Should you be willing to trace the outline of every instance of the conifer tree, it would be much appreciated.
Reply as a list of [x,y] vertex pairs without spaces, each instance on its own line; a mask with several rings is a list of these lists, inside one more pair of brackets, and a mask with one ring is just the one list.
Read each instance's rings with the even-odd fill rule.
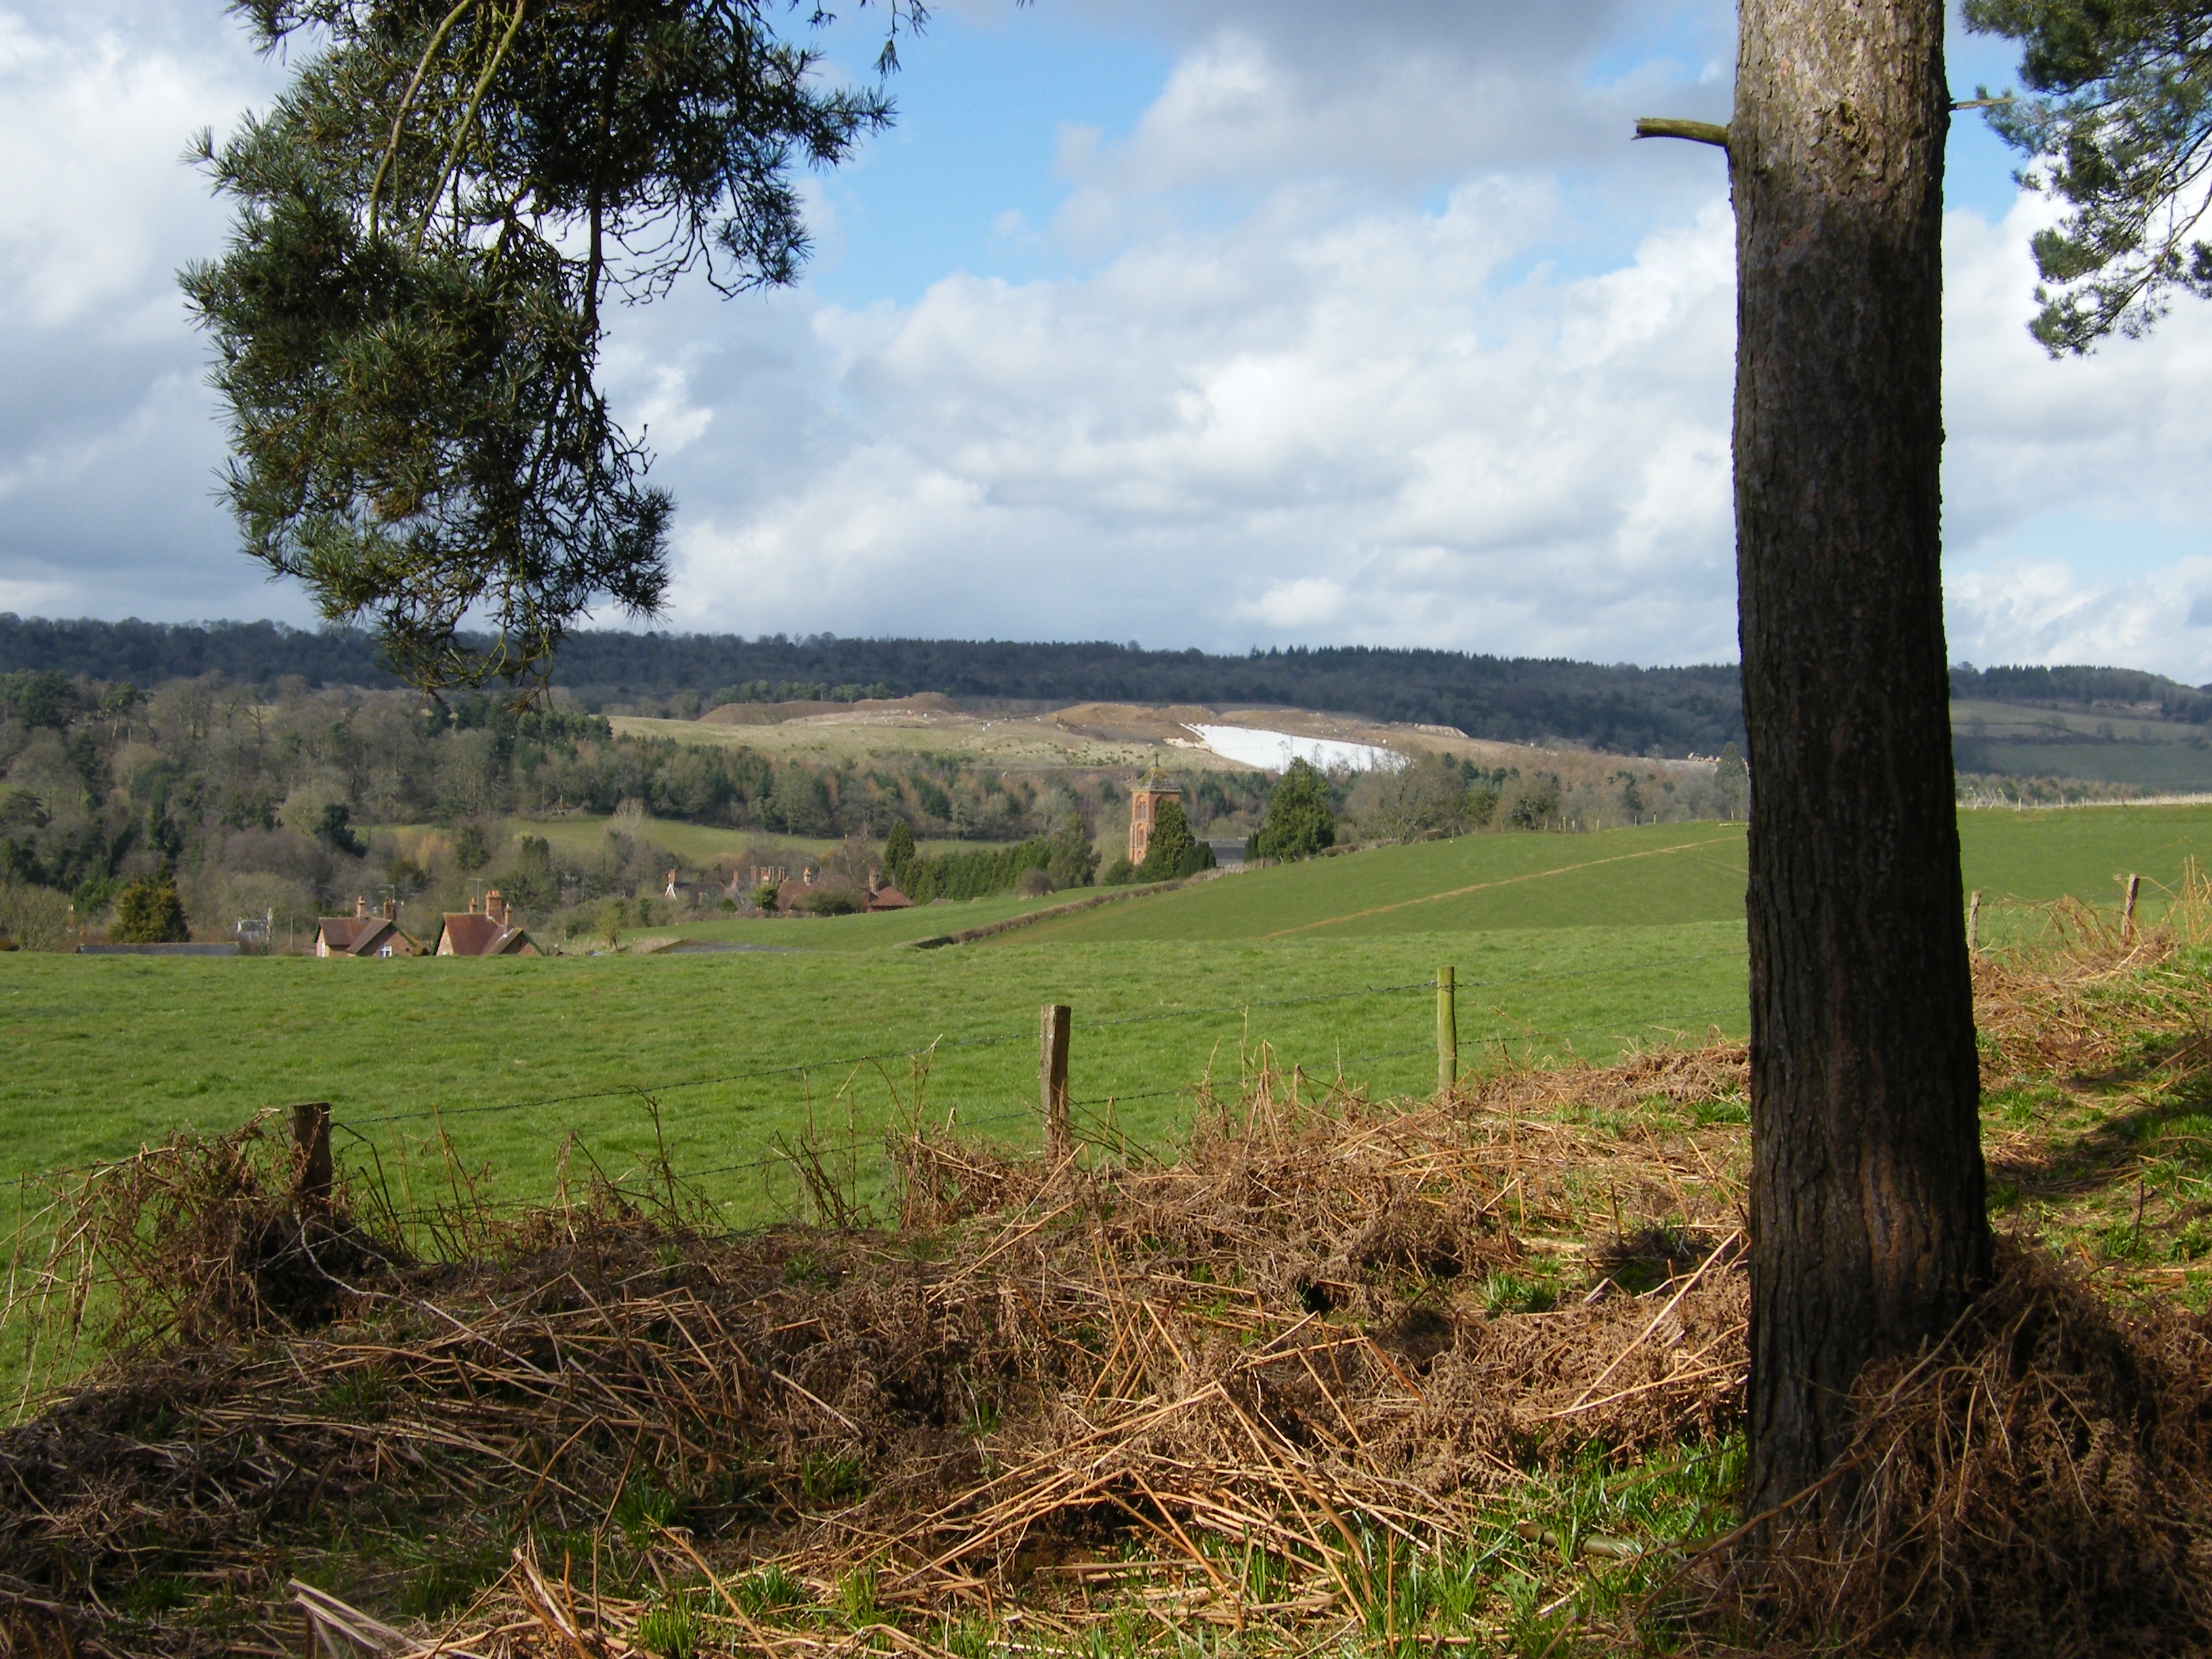
[[2165,313],[2172,290],[2212,298],[2212,246],[2199,232],[2212,205],[2212,4],[2204,0],[1966,0],[1968,27],[2015,39],[2023,46],[2021,76],[2034,97],[1987,100],[1991,127],[2030,158],[2020,179],[2067,206],[2061,222],[2035,233],[2031,244],[2042,280],[2032,333],[2054,355],[2085,353],[2110,332],[2140,337]]
[[1937,1342],[1985,1281],[1993,1259],[1979,1138],[1978,1066],[1962,904],[1942,609],[1942,188],[1951,100],[1944,71],[1944,0],[1742,0],[1732,119],[1639,122],[1638,133],[1717,145],[1726,155],[1737,231],[1737,343],[1734,459],[1741,665],[1752,804],[1747,842],[1752,1175],[1745,1505],[1762,1527],[1844,1535],[1860,1522],[1851,1388],[1869,1364]]
[[1062,821],[1051,837],[1048,872],[1056,890],[1091,884],[1100,860],[1082,817],[1071,811]]
[[893,884],[903,890],[908,886],[912,866],[916,859],[916,849],[911,829],[902,817],[895,821],[886,838],[884,856],[885,872]]
[[[647,450],[615,422],[597,377],[608,303],[653,301],[695,270],[725,294],[793,281],[809,251],[793,169],[835,165],[892,113],[881,93],[825,84],[814,52],[777,36],[774,0],[235,0],[261,50],[301,53],[290,83],[271,110],[219,148],[203,134],[198,159],[237,213],[224,255],[182,273],[187,303],[216,345],[213,381],[229,410],[228,496],[249,551],[276,574],[302,580],[329,620],[371,623],[397,671],[425,689],[538,681],[571,623],[603,601],[634,616],[654,613],[665,590],[670,496],[646,484]],[[923,18],[917,0],[888,0],[891,35]],[[492,629],[489,648],[465,647],[456,635],[465,620]]]
[[1254,857],[1291,860],[1308,857],[1334,844],[1335,822],[1330,811],[1327,782],[1309,762],[1294,759],[1270,797],[1263,825],[1251,844]]
[[1139,879],[1148,882],[1171,879],[1182,872],[1181,867],[1195,842],[1180,800],[1170,794],[1162,799],[1157,807],[1145,857],[1138,867]]
[[116,921],[109,934],[113,942],[142,944],[181,942],[190,939],[189,928],[173,879],[142,879],[125,886],[118,896]]

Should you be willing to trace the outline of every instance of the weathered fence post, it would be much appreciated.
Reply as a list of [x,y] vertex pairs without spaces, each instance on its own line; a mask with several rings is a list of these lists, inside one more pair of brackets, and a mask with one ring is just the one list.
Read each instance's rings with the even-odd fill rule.
[[331,1200],[334,1173],[330,1137],[331,1109],[328,1102],[296,1103],[291,1109],[292,1134],[301,1159],[295,1193],[297,1201],[303,1205],[325,1206]]
[[2132,926],[2137,902],[2140,877],[2136,873],[2127,876],[2121,926],[2120,939],[2124,948],[2131,943]]
[[1981,890],[1974,890],[1970,896],[1966,927],[1968,948],[1971,954],[1978,949],[1978,913],[1982,904],[1983,895]]
[[1040,1034],[1040,1103],[1044,1121],[1045,1147],[1048,1157],[1056,1161],[1066,1156],[1072,1139],[1069,1121],[1068,1070],[1072,1010],[1068,1006],[1048,1004],[1042,1007]]
[[1446,965],[1437,968],[1436,983],[1437,994],[1437,1083],[1439,1095],[1447,1094],[1456,1084],[1458,1075],[1455,967]]

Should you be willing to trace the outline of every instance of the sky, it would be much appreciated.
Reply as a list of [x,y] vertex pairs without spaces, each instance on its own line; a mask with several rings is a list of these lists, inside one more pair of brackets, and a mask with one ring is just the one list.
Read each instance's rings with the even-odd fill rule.
[[[805,179],[816,256],[795,288],[724,301],[700,283],[618,317],[604,363],[610,394],[678,501],[669,629],[1127,641],[1171,649],[1362,642],[1658,665],[1734,660],[1735,632],[1728,447],[1733,341],[1732,236],[1723,158],[1704,145],[1628,141],[1638,115],[1727,118],[1734,8],[1690,0],[945,0],[891,81],[901,118],[848,167]],[[0,609],[24,615],[316,620],[300,589],[264,580],[218,502],[222,421],[173,274],[221,249],[227,216],[181,155],[198,128],[225,132],[282,86],[285,65],[257,58],[219,0],[0,0]],[[2212,308],[2183,299],[2152,337],[2053,362],[2026,335],[2034,279],[2026,242],[2051,210],[2010,182],[2015,159],[1970,114],[1950,139],[1946,216],[1946,592],[1952,660],[2115,664],[2212,680]],[[880,5],[850,13],[820,37],[830,76],[867,77],[880,40]],[[1949,76],[1958,96],[2013,82],[2008,48],[1954,31]]]

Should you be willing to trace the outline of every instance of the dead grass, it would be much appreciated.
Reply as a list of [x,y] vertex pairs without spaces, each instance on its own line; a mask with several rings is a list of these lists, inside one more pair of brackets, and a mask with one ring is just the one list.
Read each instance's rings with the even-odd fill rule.
[[[469,1261],[413,1264],[391,1246],[372,1273],[330,1273],[314,1317],[224,1293],[177,1304],[131,1295],[131,1362],[0,1443],[0,1559],[49,1563],[19,1591],[91,1617],[148,1582],[240,1574],[266,1598],[295,1575],[384,1609],[425,1600],[406,1542],[424,1536],[496,1578],[520,1550],[556,1578],[598,1583],[594,1629],[671,1577],[698,1578],[689,1550],[738,1572],[773,1559],[823,1606],[859,1561],[871,1564],[871,1604],[905,1624],[998,1616],[1011,1595],[1074,1632],[1116,1585],[1190,1580],[1161,1610],[1201,1626],[1362,1606],[1389,1538],[1430,1553],[1543,1470],[1602,1448],[1628,1461],[1706,1442],[1732,1424],[1742,1353],[1734,1128],[1674,1115],[1625,1134],[1611,1121],[1698,1076],[1735,1080],[1741,1056],[1720,1050],[1595,1072],[1519,1078],[1429,1109],[1382,1109],[1349,1093],[1305,1099],[1262,1059],[1243,1097],[1206,1114],[1184,1156],[1169,1165],[1043,1164],[916,1128],[902,1140],[903,1224],[881,1232],[788,1227],[733,1240],[601,1203],[543,1216],[504,1238],[473,1232]],[[164,1210],[164,1233],[214,1237],[210,1216],[278,1206],[287,1174],[251,1127],[231,1144],[180,1147],[180,1178],[149,1153],[72,1224],[76,1262],[119,1236],[110,1272],[137,1273],[146,1238],[123,1220],[125,1194],[199,1193],[198,1216]],[[647,1529],[611,1547],[625,1503],[685,1537]],[[1699,1239],[1691,1267],[1638,1241]],[[1617,1227],[1626,1236],[1594,1273],[1586,1245]],[[516,1567],[490,1607],[528,1598]],[[160,1257],[204,1267],[221,1253],[203,1249]]]
[[[290,1165],[259,1129],[143,1154],[53,1211],[44,1282],[56,1320],[108,1308],[113,1357],[88,1384],[0,1443],[0,1652],[292,1650],[310,1631],[328,1659],[371,1652],[551,1656],[1085,1653],[1561,1653],[1634,1648],[2075,1653],[2188,1651],[2208,1639],[2206,1452],[2212,1377],[2204,1321],[2149,1294],[2165,1267],[2141,1255],[2064,1268],[2033,1237],[2079,1261],[2087,1217],[2144,1176],[2142,1139],[2106,1133],[2130,1110],[2181,1112],[2204,1083],[2203,974],[2187,939],[2166,934],[1984,961],[1976,969],[1996,1166],[2049,1180],[2054,1197],[2019,1203],[2003,1278],[1941,1350],[1863,1380],[1865,1526],[1850,1556],[1735,1552],[1732,1528],[1747,1298],[1740,1265],[1747,1055],[1739,1045],[1652,1051],[1608,1067],[1505,1071],[1444,1102],[1379,1103],[1279,1072],[1263,1049],[1167,1164],[1093,1146],[1054,1166],[915,1120],[895,1143],[899,1214],[882,1227],[791,1224],[736,1238],[702,1231],[672,1178],[650,1212],[583,1174],[563,1204],[520,1218],[471,1206],[462,1182],[432,1233],[359,1186],[289,1232]],[[842,1213],[834,1166],[817,1158],[817,1216]],[[2029,1122],[2006,1114],[2046,1094],[2062,1104]],[[2137,1234],[2165,1222],[2139,1199]]]
[[1863,1480],[1845,1551],[1816,1547],[1786,1523],[1753,1551],[1733,1540],[1695,1563],[1698,1589],[1672,1611],[1707,1650],[1771,1653],[1863,1651],[1988,1656],[2203,1652],[2212,1633],[2212,1338],[2204,1320],[2166,1306],[2122,1310],[2049,1255],[2010,1238],[2001,1244],[1998,1278],[1944,1342],[1922,1358],[1874,1367],[1856,1389],[1861,1431],[1842,1468]]

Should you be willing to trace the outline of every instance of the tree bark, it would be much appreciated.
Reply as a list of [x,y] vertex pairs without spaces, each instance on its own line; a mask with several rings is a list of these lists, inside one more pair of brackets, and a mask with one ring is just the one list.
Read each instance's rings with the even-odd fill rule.
[[[1978,1087],[1954,792],[1941,593],[1941,179],[1948,118],[1942,0],[1744,0],[1729,149],[1738,229],[1739,326],[1735,442],[1741,662],[1752,787],[1749,866],[1753,1149],[1748,1512],[1758,1516],[1829,1475],[1851,1438],[1848,1392],[1867,1363],[1940,1339],[1988,1273],[1991,1255],[1978,1137]],[[1799,1511],[1825,1528],[1844,1514],[1854,1481],[1835,1479]]]

